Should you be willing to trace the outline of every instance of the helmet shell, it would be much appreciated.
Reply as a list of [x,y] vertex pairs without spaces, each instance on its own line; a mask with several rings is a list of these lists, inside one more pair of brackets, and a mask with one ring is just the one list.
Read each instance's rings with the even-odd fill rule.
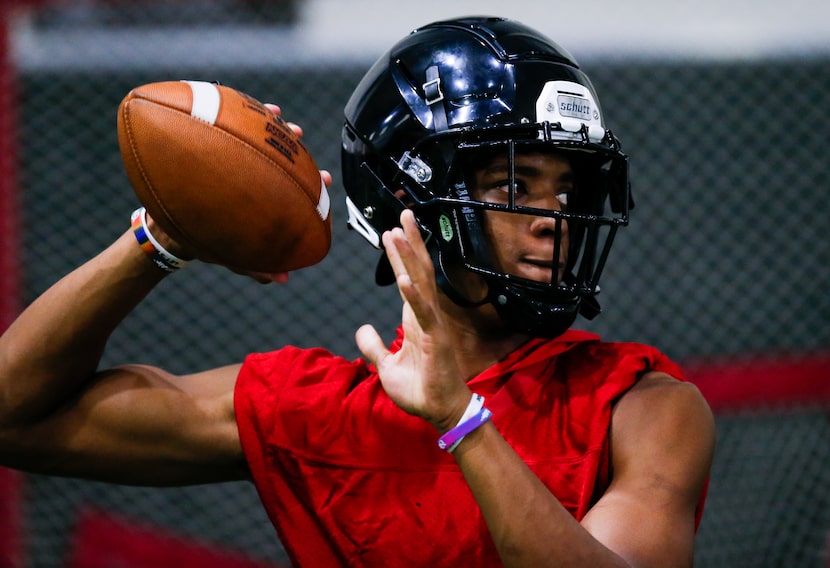
[[[572,56],[558,44],[532,28],[515,21],[493,17],[469,17],[436,22],[414,30],[378,59],[356,87],[346,106],[342,138],[342,173],[349,213],[349,225],[380,250],[380,234],[399,225],[399,216],[404,207],[412,207],[426,236],[444,230],[447,218],[462,219],[443,198],[453,198],[454,179],[451,172],[460,140],[508,140],[531,128],[533,141],[577,151],[593,194],[581,199],[591,206],[582,212],[600,220],[608,195],[615,210],[624,212],[621,220],[607,221],[615,227],[603,253],[574,254],[598,264],[579,272],[578,282],[571,278],[569,287],[526,285],[509,278],[495,275],[488,280],[493,292],[487,297],[506,320],[515,320],[520,330],[536,335],[557,335],[571,324],[584,300],[598,292],[597,281],[617,224],[626,224],[629,201],[626,158],[614,136],[606,130],[595,90]],[[439,282],[450,297],[463,304],[442,274],[442,259],[464,260],[463,243],[461,238],[447,244],[436,238],[429,241]],[[465,235],[467,243],[479,241],[475,227],[458,227],[456,233]],[[391,283],[383,257],[379,266],[378,283]],[[574,241],[597,247],[597,239],[583,236]],[[592,300],[591,311],[599,312],[598,304]],[[429,200],[430,207],[417,208]],[[540,320],[527,326],[521,322]],[[401,189],[407,197],[399,199]],[[439,228],[438,217],[445,223]]]
[[[537,100],[545,84],[551,81],[566,81],[583,85],[598,103],[593,87],[572,56],[563,48],[537,31],[519,22],[497,17],[467,17],[432,23],[416,30],[396,44],[376,61],[357,86],[346,105],[342,142],[342,174],[346,192],[359,209],[374,205],[375,210],[370,224],[379,233],[398,225],[399,209],[385,210],[376,203],[377,180],[361,169],[368,167],[389,187],[398,171],[393,162],[425,137],[436,132],[435,105],[431,107],[424,86],[428,81],[425,71],[435,65],[440,76],[440,87],[448,129],[481,128],[535,122]],[[601,123],[601,113],[597,105],[596,111]]]

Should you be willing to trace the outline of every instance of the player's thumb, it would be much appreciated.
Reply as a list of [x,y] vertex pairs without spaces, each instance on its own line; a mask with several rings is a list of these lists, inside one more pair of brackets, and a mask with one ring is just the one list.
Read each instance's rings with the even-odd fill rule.
[[369,362],[378,367],[380,362],[389,352],[384,344],[382,339],[374,327],[370,323],[360,327],[355,334],[355,339],[359,349]]

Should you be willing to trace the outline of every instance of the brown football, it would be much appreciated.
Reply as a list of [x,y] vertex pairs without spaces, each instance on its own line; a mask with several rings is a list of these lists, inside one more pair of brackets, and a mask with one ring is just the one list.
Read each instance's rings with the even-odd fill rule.
[[294,270],[315,264],[324,258],[331,246],[331,221],[329,197],[314,159],[297,136],[282,119],[254,98],[234,89],[208,82],[190,81],[167,81],[147,84],[133,89],[120,103],[117,122],[119,145],[126,172],[138,199],[155,221],[173,238],[195,252],[200,259],[237,269],[272,273]]

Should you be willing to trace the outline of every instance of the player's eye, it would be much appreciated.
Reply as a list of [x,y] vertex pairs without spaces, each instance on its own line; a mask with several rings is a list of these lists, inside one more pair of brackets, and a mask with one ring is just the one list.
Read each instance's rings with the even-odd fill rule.
[[[527,188],[525,184],[520,180],[515,180],[514,184],[515,190],[516,195],[522,195],[527,194]],[[511,190],[511,185],[509,180],[503,180],[495,185],[503,192],[509,194]]]

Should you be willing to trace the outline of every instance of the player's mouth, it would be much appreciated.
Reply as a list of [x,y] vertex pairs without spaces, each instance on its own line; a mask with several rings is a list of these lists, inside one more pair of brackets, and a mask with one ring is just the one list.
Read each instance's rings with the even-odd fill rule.
[[532,258],[525,257],[520,259],[518,276],[536,281],[545,282],[551,282],[554,277],[561,281],[565,267],[563,262],[555,264],[550,258],[546,259]]

